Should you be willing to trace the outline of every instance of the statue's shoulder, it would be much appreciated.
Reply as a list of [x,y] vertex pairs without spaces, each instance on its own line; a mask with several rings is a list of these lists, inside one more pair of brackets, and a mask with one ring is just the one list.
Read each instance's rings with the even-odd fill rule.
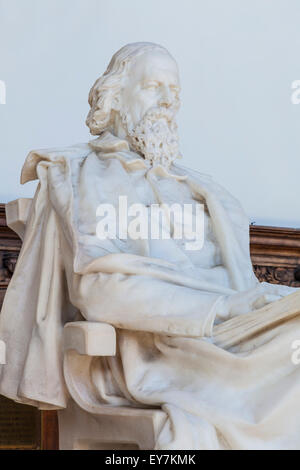
[[176,164],[176,168],[180,168],[182,174],[185,174],[194,180],[198,181],[201,184],[221,198],[227,201],[231,201],[232,203],[240,205],[238,199],[234,196],[223,186],[214,179],[211,175],[203,173],[197,170],[185,167],[181,165]]
[[199,171],[185,166],[176,162],[175,164],[174,162],[174,167],[183,175],[187,175],[196,179],[198,179],[206,181],[213,181],[212,176],[208,174],[203,173]]
[[91,151],[90,146],[86,143],[81,143],[70,146],[55,148],[44,149],[36,150],[31,151],[27,156],[21,172],[21,184],[25,184],[26,182],[34,180],[38,178],[36,169],[38,164],[43,161],[60,164],[61,163],[65,164],[67,161],[75,159],[81,159],[87,156]]
[[193,180],[197,182],[204,190],[211,194],[220,202],[231,218],[235,221],[236,225],[247,228],[249,224],[249,220],[239,200],[229,191],[219,183],[211,176],[207,174],[202,173],[196,170],[184,167],[181,164],[180,166],[176,164],[176,168],[180,168],[181,174],[185,174]]

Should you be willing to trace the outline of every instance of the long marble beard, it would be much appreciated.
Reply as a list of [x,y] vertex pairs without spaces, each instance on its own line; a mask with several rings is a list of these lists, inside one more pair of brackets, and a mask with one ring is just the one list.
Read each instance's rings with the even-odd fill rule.
[[133,150],[139,153],[154,166],[159,165],[169,168],[174,160],[181,157],[179,146],[179,138],[177,130],[177,125],[172,111],[165,108],[151,108],[145,115],[135,128],[130,129],[128,115],[121,116],[123,123],[126,127],[129,142]]

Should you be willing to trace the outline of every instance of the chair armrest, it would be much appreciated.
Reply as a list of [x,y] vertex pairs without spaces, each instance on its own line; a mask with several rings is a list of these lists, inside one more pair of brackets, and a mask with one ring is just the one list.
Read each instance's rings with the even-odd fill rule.
[[0,340],[0,364],[5,364],[6,362],[6,346],[4,342]]
[[104,323],[81,321],[68,323],[64,326],[64,335],[63,339],[64,343],[64,350],[74,350],[81,355],[96,356],[115,356],[116,352],[116,332],[114,327],[108,324]]
[[21,198],[10,202],[8,202],[5,206],[7,223],[8,227],[18,234],[21,239],[23,240],[24,235],[30,207],[33,199],[25,198]]

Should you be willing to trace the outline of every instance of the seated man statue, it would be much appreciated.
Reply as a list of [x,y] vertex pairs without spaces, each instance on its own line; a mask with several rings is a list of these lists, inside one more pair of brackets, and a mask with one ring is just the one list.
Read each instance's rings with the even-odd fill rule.
[[[30,152],[20,175],[22,184],[38,178],[39,183],[30,211],[22,250],[3,305],[0,323],[0,337],[7,345],[7,365],[0,368],[0,393],[12,399],[44,409],[61,409],[67,406],[68,395],[63,376],[62,330],[65,323],[80,320],[112,324],[117,330],[117,353],[115,357],[97,358],[92,362],[89,378],[101,403],[119,406],[161,408],[167,413],[167,419],[157,439],[155,449],[300,449],[300,370],[291,360],[291,344],[300,336],[300,314],[274,325],[229,348],[220,347],[214,340],[214,328],[234,317],[255,311],[293,292],[292,288],[259,282],[253,272],[249,250],[249,222],[238,201],[208,176],[177,164],[180,155],[176,119],[179,103],[180,84],[177,63],[164,47],[150,43],[134,43],[121,48],[113,57],[105,73],[96,81],[89,94],[90,111],[86,122],[95,138],[87,144]],[[157,217],[152,217],[152,208],[161,210]],[[168,210],[175,204],[176,211]]]

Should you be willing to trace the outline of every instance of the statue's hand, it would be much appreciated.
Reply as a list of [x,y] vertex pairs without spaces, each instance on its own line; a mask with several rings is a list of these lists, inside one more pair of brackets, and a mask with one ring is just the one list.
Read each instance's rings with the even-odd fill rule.
[[254,288],[247,291],[240,292],[227,297],[224,300],[225,314],[227,319],[261,308],[270,303],[280,299],[296,290],[287,286],[275,285],[263,282],[259,284]]

